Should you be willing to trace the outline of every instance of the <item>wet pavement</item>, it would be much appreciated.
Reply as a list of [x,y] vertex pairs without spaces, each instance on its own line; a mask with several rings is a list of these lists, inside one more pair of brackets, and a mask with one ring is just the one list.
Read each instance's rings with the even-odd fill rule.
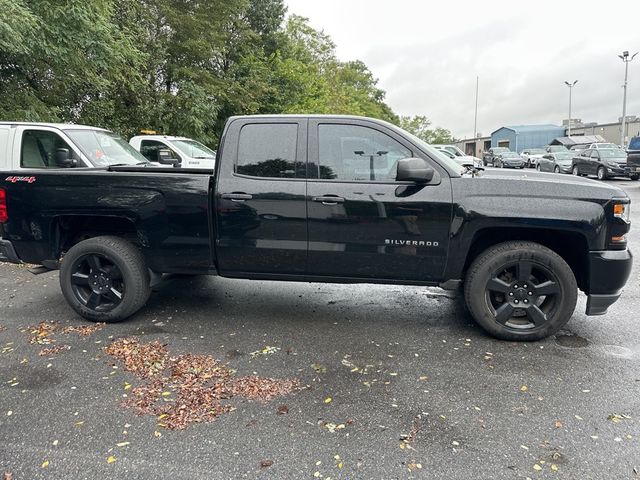
[[[537,343],[502,342],[487,337],[469,318],[455,294],[435,289],[395,286],[271,283],[203,277],[171,277],[157,287],[145,309],[127,322],[109,325],[84,337],[74,330],[39,336],[31,344],[29,327],[46,320],[62,327],[87,325],[68,308],[60,293],[56,273],[33,276],[23,267],[0,264],[0,473],[11,472],[13,479],[157,478],[178,479],[278,478],[295,479],[495,478],[640,479],[640,437],[640,267],[636,261],[626,292],[604,317],[586,317],[584,294],[567,328],[556,336]],[[168,430],[159,417],[141,416],[121,405],[145,381],[124,370],[125,365],[102,350],[116,338],[138,336],[142,344],[158,340],[174,355],[205,354],[227,364],[235,375],[299,380],[300,390],[265,402],[241,397],[228,398],[231,409],[210,423],[190,424],[186,429]],[[636,206],[640,204],[640,182],[612,181],[627,190]],[[631,250],[640,251],[640,230],[631,229]],[[59,345],[69,346],[56,353],[39,356],[39,351]],[[632,223],[640,226],[640,208],[631,207]],[[171,392],[157,401],[174,402]]]

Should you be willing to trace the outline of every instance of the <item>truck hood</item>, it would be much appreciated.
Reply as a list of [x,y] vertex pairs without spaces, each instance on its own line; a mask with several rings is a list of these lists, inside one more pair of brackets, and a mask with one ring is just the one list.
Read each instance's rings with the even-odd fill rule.
[[489,196],[508,196],[516,198],[569,198],[579,200],[607,200],[613,198],[623,198],[627,197],[626,193],[619,187],[604,182],[581,177],[533,171],[518,171],[498,169],[490,169],[482,172],[474,178],[464,177],[470,179],[469,188],[473,182],[476,182],[471,189]]

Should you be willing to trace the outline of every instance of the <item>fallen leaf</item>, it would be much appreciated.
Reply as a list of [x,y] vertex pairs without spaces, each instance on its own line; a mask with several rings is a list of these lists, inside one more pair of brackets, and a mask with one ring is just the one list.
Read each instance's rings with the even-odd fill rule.
[[13,480],[12,472],[6,471],[3,476],[3,480]]
[[121,442],[116,444],[117,447],[122,447],[126,446],[130,444],[130,442],[126,441],[125,442]]
[[158,431],[154,431],[154,436],[157,437],[161,437],[162,435],[162,433]]
[[316,373],[326,373],[327,369],[326,367],[320,364],[314,363],[310,366],[315,370]]
[[277,409],[276,413],[278,414],[276,415],[283,415],[288,413],[289,411],[289,409],[287,405],[280,405]]
[[536,464],[534,464],[533,469],[536,471],[541,471],[542,469],[542,467],[540,465]]
[[49,462],[50,461],[46,460],[42,463],[41,468],[45,468],[49,466]]
[[524,392],[528,391],[528,387],[526,385],[522,385],[520,388],[521,393],[522,392]]
[[113,456],[109,456],[106,461],[107,461],[108,464],[114,463],[116,460],[117,459]]
[[555,472],[556,471],[558,471],[558,468],[556,464],[552,464],[550,468],[551,468],[551,470]]
[[561,428],[563,425],[561,421],[558,420],[554,422],[556,423],[554,424],[555,428]]
[[53,446],[57,446],[59,443],[60,442],[56,439],[57,440],[54,440],[52,444]]
[[270,459],[266,459],[268,460],[262,460],[260,463],[260,467],[263,468],[267,468],[273,465],[274,461]]
[[331,397],[327,397],[326,399],[325,397],[324,403],[327,404],[332,402],[332,398]]

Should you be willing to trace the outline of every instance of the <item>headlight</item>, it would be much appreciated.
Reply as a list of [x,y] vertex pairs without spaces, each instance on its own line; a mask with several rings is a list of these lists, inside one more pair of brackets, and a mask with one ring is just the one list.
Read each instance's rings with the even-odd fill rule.
[[619,168],[619,164],[613,161],[606,161],[607,165],[614,168]]
[[620,218],[626,222],[629,222],[630,208],[630,203],[614,203],[613,209],[614,217]]

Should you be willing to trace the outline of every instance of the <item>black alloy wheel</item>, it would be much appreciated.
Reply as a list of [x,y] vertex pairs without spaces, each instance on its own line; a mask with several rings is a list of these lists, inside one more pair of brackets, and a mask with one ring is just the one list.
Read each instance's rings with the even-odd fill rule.
[[91,310],[98,312],[109,312],[120,304],[125,294],[125,286],[120,269],[111,261],[103,255],[94,253],[83,256],[75,262],[71,276],[71,287],[76,299],[84,306]]
[[524,260],[499,269],[488,282],[486,288],[486,300],[494,316],[494,321],[511,329],[521,330],[539,327],[545,324],[548,320],[547,314],[557,308],[561,292],[558,279],[548,268],[528,260]]
[[601,166],[600,166],[597,171],[597,178],[600,180],[604,180],[607,178],[607,174],[605,168]]

